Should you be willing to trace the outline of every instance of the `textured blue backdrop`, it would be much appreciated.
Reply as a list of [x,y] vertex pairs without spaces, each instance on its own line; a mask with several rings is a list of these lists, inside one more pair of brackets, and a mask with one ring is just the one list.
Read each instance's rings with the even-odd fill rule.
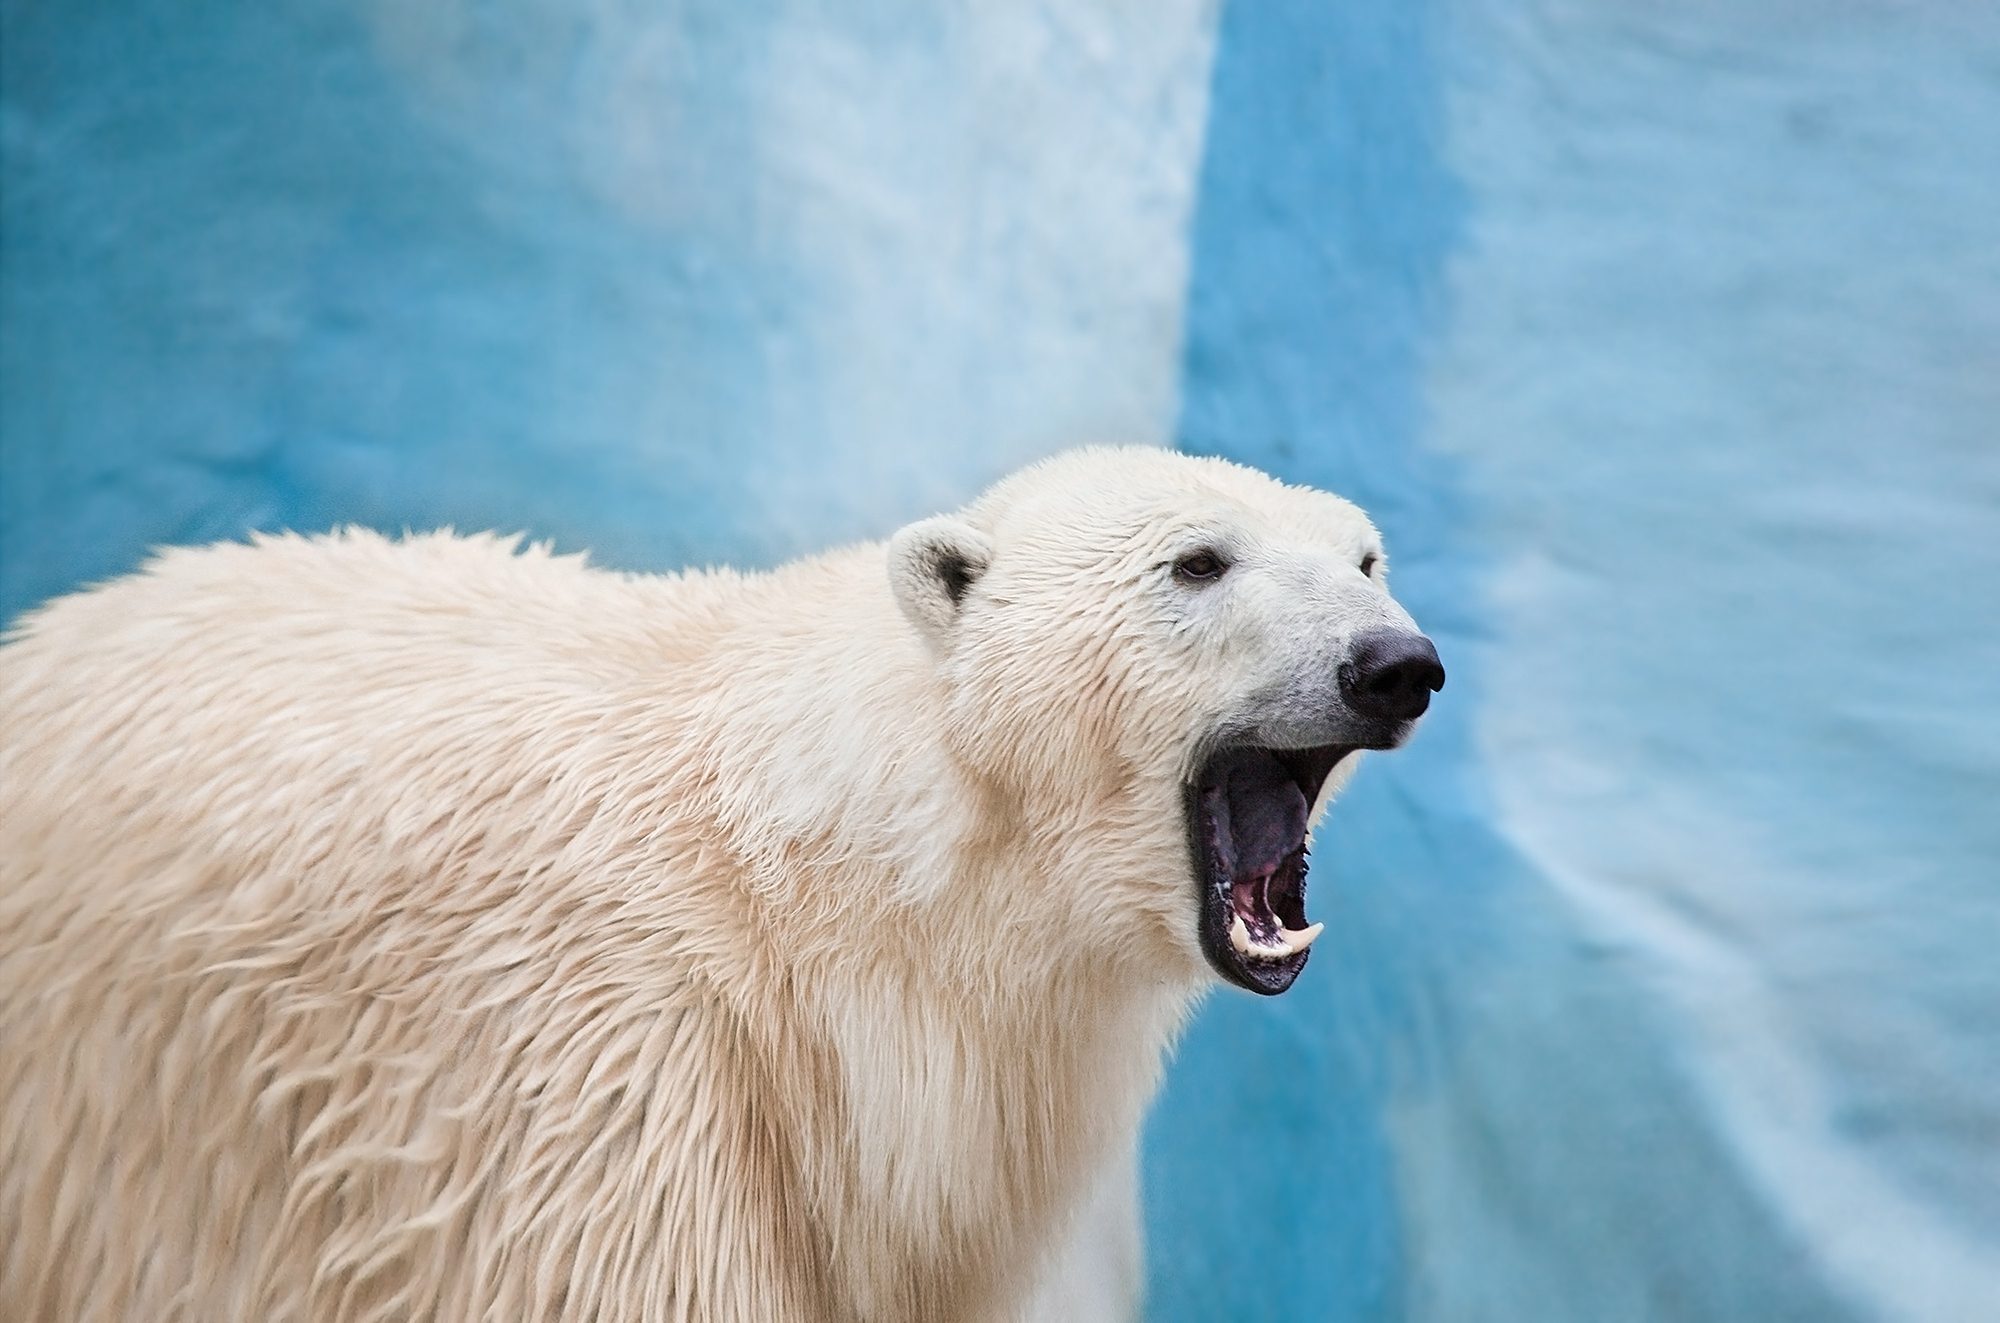
[[1177,441],[1353,495],[1388,531],[1398,592],[1440,641],[1453,679],[1414,747],[1368,765],[1319,834],[1315,910],[1331,927],[1300,987],[1276,1002],[1218,993],[1185,1041],[1144,1148],[1155,1319],[1972,1320],[2000,1294],[2000,541],[2000,11],[1941,0],[1469,0],[1141,4],[693,3],[655,12],[613,0],[283,0],[247,7],[136,0],[0,1],[0,614],[134,564],[149,544],[336,523],[524,529],[629,568],[774,559],[950,505],[1024,459],[1079,440]]
[[[1150,1133],[1150,1228],[1159,1317],[1521,1319],[1975,1317],[2000,1296],[2000,974],[2000,636],[2000,91],[1990,76],[2000,21],[1943,6],[1329,5],[1236,5],[1223,15],[1195,234],[1181,441],[1355,495],[1390,533],[1397,589],[1445,647],[1454,678],[1416,748],[1368,768],[1329,818],[1318,889],[1338,928],[1307,984],[1277,1007],[1222,997],[1192,1035]],[[1255,1263],[1287,1265],[1283,1292],[1245,1289]]]

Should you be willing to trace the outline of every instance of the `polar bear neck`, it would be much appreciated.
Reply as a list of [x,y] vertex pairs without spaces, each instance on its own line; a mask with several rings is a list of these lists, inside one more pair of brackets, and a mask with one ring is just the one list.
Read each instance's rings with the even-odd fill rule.
[[[720,826],[756,941],[785,973],[781,991],[747,977],[733,986],[744,1022],[796,1024],[801,1037],[772,1051],[817,1059],[773,1074],[774,1081],[813,1081],[811,1096],[786,1097],[779,1109],[804,1138],[804,1171],[861,1317],[957,1316],[946,1302],[905,1300],[913,1280],[952,1278],[966,1289],[1001,1293],[1104,1166],[1126,1153],[1157,1085],[1163,1056],[1207,981],[1197,953],[1167,937],[1174,912],[1094,916],[1095,940],[1055,931],[1034,898],[1053,885],[1090,900],[1108,874],[1170,876],[1183,859],[1172,780],[1155,787],[1157,831],[1135,842],[1107,824],[1132,818],[1131,803],[1064,796],[1034,804],[979,782],[947,749],[932,661],[890,603],[878,551],[865,549],[794,566],[744,590],[770,593],[770,614],[736,610],[741,627],[716,653],[745,660],[721,677],[705,761],[731,760],[731,776],[711,782],[705,809]],[[954,1274],[910,1274],[923,1262],[959,1265]]]

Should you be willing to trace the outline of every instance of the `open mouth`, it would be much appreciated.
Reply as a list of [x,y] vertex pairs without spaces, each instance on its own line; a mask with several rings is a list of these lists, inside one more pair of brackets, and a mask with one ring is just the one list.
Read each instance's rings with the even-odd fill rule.
[[1210,963],[1224,978],[1254,992],[1270,996],[1286,991],[1299,974],[1323,925],[1308,922],[1305,911],[1307,818],[1331,768],[1359,746],[1337,745],[1293,750],[1245,747],[1223,749],[1210,757],[1186,791],[1188,828],[1201,882],[1200,941]]

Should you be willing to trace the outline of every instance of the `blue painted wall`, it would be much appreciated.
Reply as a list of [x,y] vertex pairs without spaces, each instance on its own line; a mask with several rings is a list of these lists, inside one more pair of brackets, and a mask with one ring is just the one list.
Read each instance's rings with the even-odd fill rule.
[[1151,1130],[1150,1224],[1158,1318],[1697,1319],[1983,1318],[2000,1295],[2000,871],[2000,268],[2000,20],[1956,7],[1466,3],[1423,6],[1236,5],[1219,43],[1190,298],[1182,441],[1356,495],[1390,533],[1397,590],[1439,637],[1454,677],[1416,747],[1368,767],[1323,827],[1316,905],[1339,925],[1302,988],[1275,1008],[1222,996],[1195,1029]]
[[[1439,1317],[1474,1317],[1494,1299],[1574,1301],[1576,1264],[1675,1263],[1624,1308],[1715,1317],[1796,1317],[1978,1318],[2000,1294],[2000,964],[2000,682],[2000,81],[2000,12],[1984,5],[1860,4],[1458,4],[1448,24],[1448,163],[1475,200],[1451,274],[1452,316],[1426,377],[1427,443],[1458,462],[1467,538],[1485,560],[1473,744],[1497,828],[1528,862],[1563,929],[1634,1001],[1661,1087],[1605,1101],[1665,1102],[1717,1173],[1693,1180],[1688,1144],[1638,1147],[1626,1180],[1530,1142],[1491,1162],[1492,1134],[1444,1096],[1405,1104],[1401,1172],[1409,1219],[1451,1245],[1519,1241],[1574,1250],[1476,1263],[1430,1278]],[[1484,1034],[1455,1069],[1519,1093],[1535,1058]],[[1686,1193],[1641,1225],[1620,1190],[1665,1185]],[[1735,1207],[1758,1225],[1742,1231],[1710,1212]]]
[[1030,458],[1091,439],[1164,443],[1172,426],[1187,229],[1214,26],[1201,0],[1163,0],[1145,24],[1077,5],[946,8],[916,1],[830,7],[710,0],[658,10],[606,1],[280,0],[243,7],[162,0],[5,0],[0,63],[6,181],[0,263],[0,615],[136,563],[148,545],[335,524],[522,529],[630,569],[715,560],[761,565],[947,508]]
[[1470,938],[1499,864],[1466,804],[1459,774],[1471,677],[1461,660],[1471,582],[1465,555],[1451,546],[1452,474],[1421,445],[1421,380],[1426,351],[1442,320],[1444,265],[1459,237],[1466,199],[1441,160],[1442,116],[1433,13],[1425,4],[1336,5],[1289,0],[1229,7],[1220,28],[1194,242],[1179,444],[1348,495],[1369,510],[1387,536],[1397,594],[1438,641],[1453,678],[1416,746],[1364,772],[1315,840],[1311,913],[1329,924],[1305,979],[1278,1001],[1220,993],[1193,1027],[1149,1128],[1146,1173],[1153,1316],[1162,1319],[1369,1319],[1401,1317],[1407,1308],[1409,1244],[1399,1211],[1386,1108],[1395,1042],[1425,1031],[1425,989],[1435,950],[1400,935],[1431,918],[1450,915],[1426,941],[1457,948]]
[[0,1],[0,615],[135,563],[148,544],[335,523],[520,528],[636,569],[715,559],[760,564],[949,505],[1028,457],[1084,439],[1171,440],[1351,494],[1386,528],[1398,592],[1439,640],[1453,678],[1416,744],[1367,766],[1318,835],[1314,911],[1331,922],[1307,978],[1277,1002],[1219,993],[1191,1030],[1147,1135],[1144,1170],[1154,1319],[1969,1320],[2000,1292],[2000,575],[2000,16],[1946,0],[1525,0],[1022,5],[699,3],[657,13],[608,1],[163,3],[157,0]]

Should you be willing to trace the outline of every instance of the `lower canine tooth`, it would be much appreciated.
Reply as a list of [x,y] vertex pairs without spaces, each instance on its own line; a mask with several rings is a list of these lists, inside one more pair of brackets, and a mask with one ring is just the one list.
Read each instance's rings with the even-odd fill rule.
[[1230,933],[1231,942],[1237,951],[1245,955],[1267,959],[1281,959],[1308,948],[1323,930],[1323,923],[1316,923],[1304,930],[1295,931],[1279,927],[1279,942],[1269,946],[1259,943],[1251,936],[1243,918],[1240,914],[1234,916]]
[[1324,923],[1314,923],[1303,930],[1280,929],[1280,935],[1288,953],[1295,953],[1310,947],[1324,929]]

